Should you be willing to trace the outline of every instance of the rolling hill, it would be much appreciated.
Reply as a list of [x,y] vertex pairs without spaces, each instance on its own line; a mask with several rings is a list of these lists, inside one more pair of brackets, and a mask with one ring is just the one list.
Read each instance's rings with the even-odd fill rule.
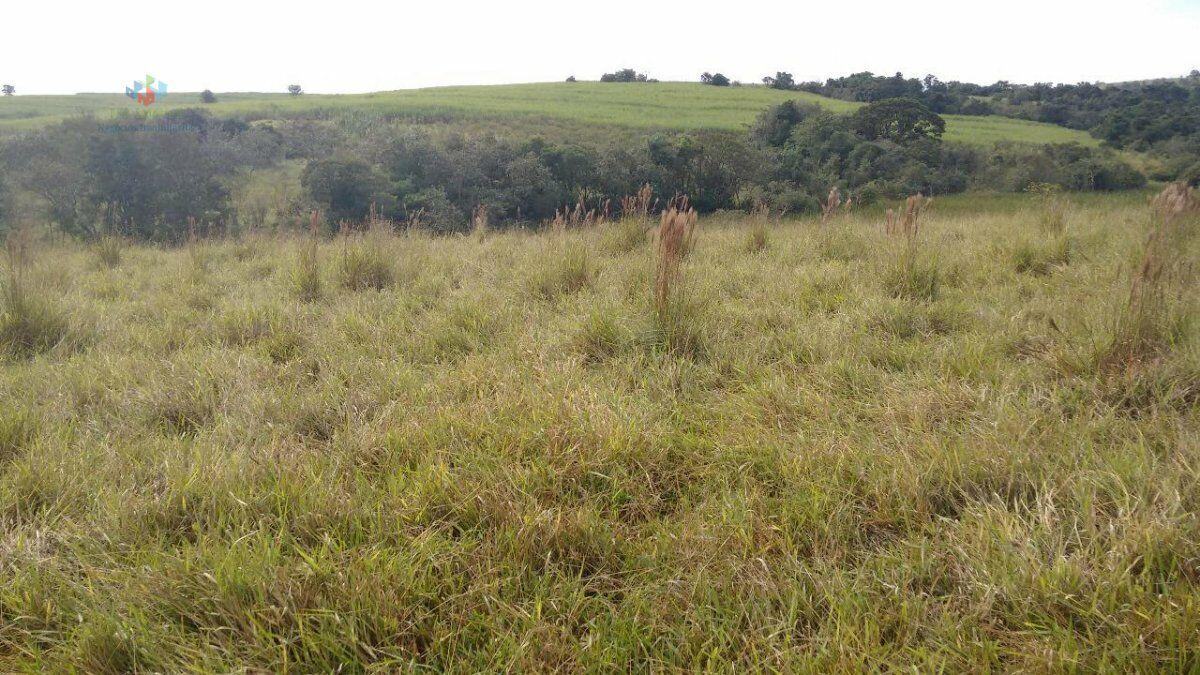
[[[721,88],[692,83],[561,83],[444,87],[372,93],[339,95],[243,93],[217,94],[218,102],[205,107],[219,115],[236,114],[257,117],[307,117],[354,113],[400,118],[488,120],[519,124],[533,120],[637,129],[709,129],[732,130],[746,128],[765,107],[790,99],[814,102],[835,111],[850,111],[860,104],[827,98],[804,92],[774,90],[759,86]],[[137,104],[120,94],[81,94],[61,96],[22,96],[0,99],[0,132],[34,128],[78,114],[111,115],[142,110]],[[1076,142],[1095,146],[1099,142],[1084,132],[1051,125],[995,116],[979,117],[948,115],[946,140],[984,145],[1003,140],[1032,143]],[[155,111],[201,106],[198,93],[175,93],[155,104]]]

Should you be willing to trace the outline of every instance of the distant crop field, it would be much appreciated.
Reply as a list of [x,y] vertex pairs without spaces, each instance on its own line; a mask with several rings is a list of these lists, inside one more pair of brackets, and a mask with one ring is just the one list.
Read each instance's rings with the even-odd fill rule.
[[[690,83],[594,83],[581,82],[447,87],[349,95],[217,94],[218,102],[205,107],[217,114],[300,117],[356,112],[389,117],[427,117],[555,119],[587,124],[646,129],[745,129],[766,107],[787,100],[810,101],[839,112],[852,110],[859,105],[802,92],[773,90],[759,85],[723,88]],[[106,115],[143,109],[120,94],[81,94],[72,96],[19,96],[0,100],[0,131],[27,129],[82,113]],[[1052,125],[999,117],[947,116],[946,140],[985,145],[1004,140],[1031,143],[1077,143],[1096,146],[1098,142],[1086,133]],[[197,93],[172,94],[155,106],[154,110],[167,110],[201,105]]]

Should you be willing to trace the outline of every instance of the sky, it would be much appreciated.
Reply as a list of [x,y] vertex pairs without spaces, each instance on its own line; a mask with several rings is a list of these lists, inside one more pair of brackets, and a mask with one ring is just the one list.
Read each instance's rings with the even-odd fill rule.
[[315,93],[352,93],[445,85],[557,81],[572,75],[587,81],[618,68],[631,67],[662,80],[696,80],[702,71],[720,72],[748,83],[783,69],[802,82],[864,71],[986,83],[1002,79],[1014,82],[1120,81],[1184,75],[1200,66],[1200,0],[1021,0],[793,1],[738,0],[734,2],[605,0],[591,3],[533,0],[368,2],[361,0],[315,3],[250,0],[174,3],[140,0],[30,2],[6,0],[0,12],[0,82],[15,85],[19,95],[119,91],[149,73],[176,91],[283,91],[294,82]]

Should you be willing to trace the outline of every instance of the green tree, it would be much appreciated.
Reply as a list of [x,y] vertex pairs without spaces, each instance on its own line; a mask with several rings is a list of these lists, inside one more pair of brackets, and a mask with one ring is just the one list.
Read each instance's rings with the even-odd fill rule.
[[301,184],[311,198],[323,206],[333,222],[342,221],[359,222],[366,218],[373,204],[378,212],[386,216],[394,214],[396,202],[390,193],[388,180],[371,165],[358,159],[328,159],[311,161],[301,174]]
[[92,134],[88,140],[87,162],[83,169],[90,181],[88,199],[103,215],[101,219],[109,225],[120,225],[135,237],[159,240],[181,240],[186,233],[185,225],[191,218],[208,227],[224,225],[228,217],[229,197],[226,181],[234,169],[234,162],[224,154],[224,143],[217,143],[203,126],[187,132],[144,132],[137,128],[140,123],[135,121],[130,129],[123,125],[113,125],[114,131]]
[[793,75],[784,71],[779,71],[773,76],[767,76],[762,79],[763,83],[771,88],[783,90],[791,90],[796,88]]
[[302,87],[298,84],[290,84],[287,88],[289,94],[293,96],[300,96],[303,92]]
[[783,146],[790,136],[794,127],[805,119],[822,113],[822,109],[818,105],[810,103],[799,103],[789,100],[763,111],[758,117],[751,131],[752,138],[762,144],[778,147]]
[[902,145],[922,139],[940,139],[945,130],[945,120],[918,102],[910,99],[887,99],[862,106],[851,116],[850,123],[854,132],[868,140],[889,140]]
[[633,69],[628,68],[624,68],[611,73],[606,73],[602,75],[601,82],[646,82],[653,81],[646,74],[637,72]]
[[214,93],[210,90],[207,89],[202,92],[200,96],[201,102],[205,104],[209,104],[216,103],[217,99]]
[[730,81],[728,77],[720,73],[713,74],[708,72],[706,72],[701,75],[701,82],[708,85],[725,87],[730,85]]
[[10,84],[4,84],[0,89],[4,96],[12,96],[15,94],[16,90],[15,86]]
[[89,176],[85,166],[89,152],[89,139],[96,133],[94,123],[82,120],[72,121],[16,139],[8,149],[16,185],[40,199],[44,217],[63,231],[73,234],[90,234],[95,222],[89,215],[94,177]]

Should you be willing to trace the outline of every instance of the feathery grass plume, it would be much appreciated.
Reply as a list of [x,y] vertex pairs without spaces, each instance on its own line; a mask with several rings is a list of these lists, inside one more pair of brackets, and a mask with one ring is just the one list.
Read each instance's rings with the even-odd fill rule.
[[650,214],[657,204],[657,200],[653,196],[653,192],[649,184],[645,184],[633,195],[621,197],[621,217],[611,223],[605,238],[606,247],[615,253],[624,253],[634,250],[645,243],[647,233],[650,228]]
[[28,357],[50,350],[65,339],[71,331],[67,319],[52,303],[34,291],[29,276],[33,263],[33,236],[29,227],[20,227],[10,232],[5,243],[5,276],[0,303],[0,353],[15,357]]
[[1157,219],[1168,226],[1180,217],[1188,214],[1200,212],[1200,200],[1195,191],[1185,182],[1181,181],[1169,184],[1157,195],[1151,201],[1151,207]]
[[656,233],[656,251],[651,300],[654,323],[655,343],[670,352],[689,353],[693,354],[698,351],[699,342],[688,321],[690,309],[685,296],[685,287],[681,263],[693,247],[698,217],[696,211],[688,206],[687,198],[675,198],[662,214]]
[[1181,182],[1169,185],[1150,202],[1154,224],[1142,248],[1139,262],[1132,270],[1127,300],[1116,315],[1110,339],[1097,351],[1093,364],[1099,372],[1129,371],[1152,359],[1170,345],[1178,328],[1190,317],[1180,298],[1183,289],[1174,288],[1183,273],[1182,238],[1187,234],[1179,227],[1182,217],[1200,211],[1200,202],[1193,191]]
[[909,240],[915,240],[919,233],[922,216],[932,204],[933,199],[924,197],[920,192],[907,198],[903,207],[899,212],[889,208],[885,215],[885,233],[891,236],[900,235]]
[[752,209],[750,216],[751,225],[744,244],[744,249],[747,253],[754,254],[764,251],[769,245],[769,235],[768,224],[771,220],[771,214],[769,209],[764,203],[760,203]]
[[118,235],[112,234],[105,234],[96,241],[93,247],[95,254],[100,265],[105,268],[112,269],[119,267],[122,261],[123,253],[126,247],[126,243],[124,239]]
[[884,273],[884,285],[894,297],[918,300],[932,300],[936,298],[940,282],[940,271],[936,261],[920,245],[921,220],[933,200],[918,193],[908,198],[902,211],[898,213],[889,209],[885,218],[885,231],[890,235],[903,237],[903,241],[891,267]]
[[320,212],[313,210],[311,214],[309,231],[306,239],[300,246],[292,273],[292,282],[293,290],[298,298],[304,302],[316,302],[322,298],[324,292],[321,271],[320,248]]
[[472,229],[472,233],[475,237],[480,238],[485,237],[489,230],[489,214],[487,206],[483,204],[479,204],[472,212],[471,219]]
[[581,228],[598,226],[606,222],[609,202],[605,202],[601,210],[587,208],[582,197],[572,209],[564,206],[561,210],[556,209],[555,216],[550,225],[552,231],[561,233],[570,228]]
[[1075,352],[1062,361],[1063,368],[1069,372],[1091,372],[1101,375],[1135,374],[1169,348],[1192,315],[1182,297],[1187,290],[1181,282],[1186,266],[1181,252],[1188,233],[1181,227],[1182,217],[1200,211],[1194,193],[1184,184],[1170,184],[1151,201],[1152,226],[1140,251],[1138,261],[1130,270],[1128,295],[1115,314],[1108,337],[1097,344],[1090,357],[1082,358]]
[[821,204],[822,213],[821,220],[823,224],[828,222],[837,216],[849,213],[853,205],[853,197],[848,195],[843,199],[840,190],[837,186],[833,186],[825,199]]
[[632,217],[647,220],[657,203],[653,196],[653,191],[649,183],[642,186],[636,193],[622,197],[620,201],[622,217]]

